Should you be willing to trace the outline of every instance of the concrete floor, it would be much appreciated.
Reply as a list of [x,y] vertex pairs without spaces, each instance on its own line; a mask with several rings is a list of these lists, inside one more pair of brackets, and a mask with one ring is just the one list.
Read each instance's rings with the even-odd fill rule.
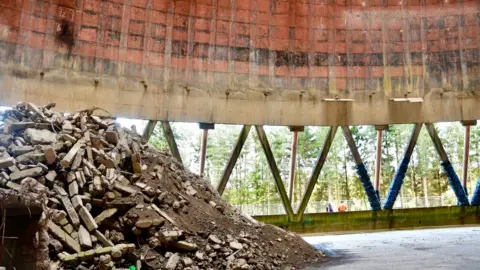
[[371,270],[378,269],[463,269],[480,269],[480,227],[463,227],[459,228],[450,228],[383,232],[359,234],[316,236],[305,237],[306,241],[325,252],[329,258],[328,262],[317,267],[308,267],[309,270],[318,269],[367,269]]

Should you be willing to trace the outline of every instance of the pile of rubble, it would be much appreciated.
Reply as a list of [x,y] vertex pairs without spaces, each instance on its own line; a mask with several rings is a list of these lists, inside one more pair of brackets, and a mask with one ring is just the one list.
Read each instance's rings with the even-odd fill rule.
[[167,153],[150,149],[144,140],[133,131],[120,128],[112,118],[102,118],[94,115],[95,109],[83,110],[71,115],[64,115],[52,110],[54,103],[41,107],[23,102],[3,114],[3,131],[0,135],[0,199],[6,200],[10,197],[19,197],[24,204],[41,206],[43,211],[34,245],[37,250],[37,269],[113,269],[118,268],[143,269],[280,269],[285,266],[296,267],[321,260],[322,255],[296,235],[272,226],[261,224],[231,208],[206,181],[188,171]]

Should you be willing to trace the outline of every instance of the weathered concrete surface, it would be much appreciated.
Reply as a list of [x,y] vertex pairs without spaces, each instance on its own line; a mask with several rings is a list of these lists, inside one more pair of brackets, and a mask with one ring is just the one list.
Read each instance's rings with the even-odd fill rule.
[[480,227],[465,227],[461,228],[450,228],[407,231],[377,232],[376,233],[305,237],[306,241],[325,252],[330,257],[329,262],[320,266],[307,267],[308,270],[321,269],[391,269],[395,270],[414,269],[477,269],[480,262],[478,240],[480,236]]
[[[129,1],[107,0],[55,0],[49,1],[13,0],[0,2],[0,73],[0,103],[11,106],[21,99],[40,103],[57,102],[59,109],[71,112],[89,106],[100,106],[116,116],[161,120],[219,123],[287,125],[350,125],[449,121],[480,119],[480,112],[476,106],[480,89],[480,2],[473,0],[380,1],[376,0],[355,1],[333,0],[302,1],[264,0],[218,0],[143,0]],[[424,103],[392,102],[390,98],[421,97]],[[330,102],[324,98],[354,98],[353,102]]]
[[316,233],[333,233],[356,232],[378,231],[387,230],[437,227],[452,226],[471,225],[480,224],[480,208],[472,206],[463,207],[455,206],[450,207],[436,207],[428,208],[400,209],[376,211],[365,211],[345,212],[305,214],[302,222],[289,222],[286,215],[270,216],[255,216],[254,218],[262,222],[276,225],[288,230],[303,234]]

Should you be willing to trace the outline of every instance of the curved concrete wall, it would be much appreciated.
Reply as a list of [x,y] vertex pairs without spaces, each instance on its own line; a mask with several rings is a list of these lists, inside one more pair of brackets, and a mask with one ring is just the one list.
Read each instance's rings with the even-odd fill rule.
[[[342,125],[429,122],[480,119],[477,97],[480,87],[480,1],[468,0],[184,0],[0,0],[0,103],[12,105],[20,99],[43,103],[54,100],[61,109],[70,111],[92,105],[101,106],[114,115],[148,119],[221,123],[289,125]],[[393,102],[391,98],[423,98],[423,103]],[[337,101],[324,100],[330,98],[341,98]]]

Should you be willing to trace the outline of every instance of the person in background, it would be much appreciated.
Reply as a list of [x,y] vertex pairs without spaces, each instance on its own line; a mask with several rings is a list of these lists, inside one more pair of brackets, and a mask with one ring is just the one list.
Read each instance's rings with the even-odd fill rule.
[[329,201],[328,204],[326,208],[326,212],[333,212],[333,208],[331,203]]
[[345,205],[344,201],[341,201],[340,205],[338,207],[338,211],[340,212],[344,212],[348,210],[348,208],[346,204]]

